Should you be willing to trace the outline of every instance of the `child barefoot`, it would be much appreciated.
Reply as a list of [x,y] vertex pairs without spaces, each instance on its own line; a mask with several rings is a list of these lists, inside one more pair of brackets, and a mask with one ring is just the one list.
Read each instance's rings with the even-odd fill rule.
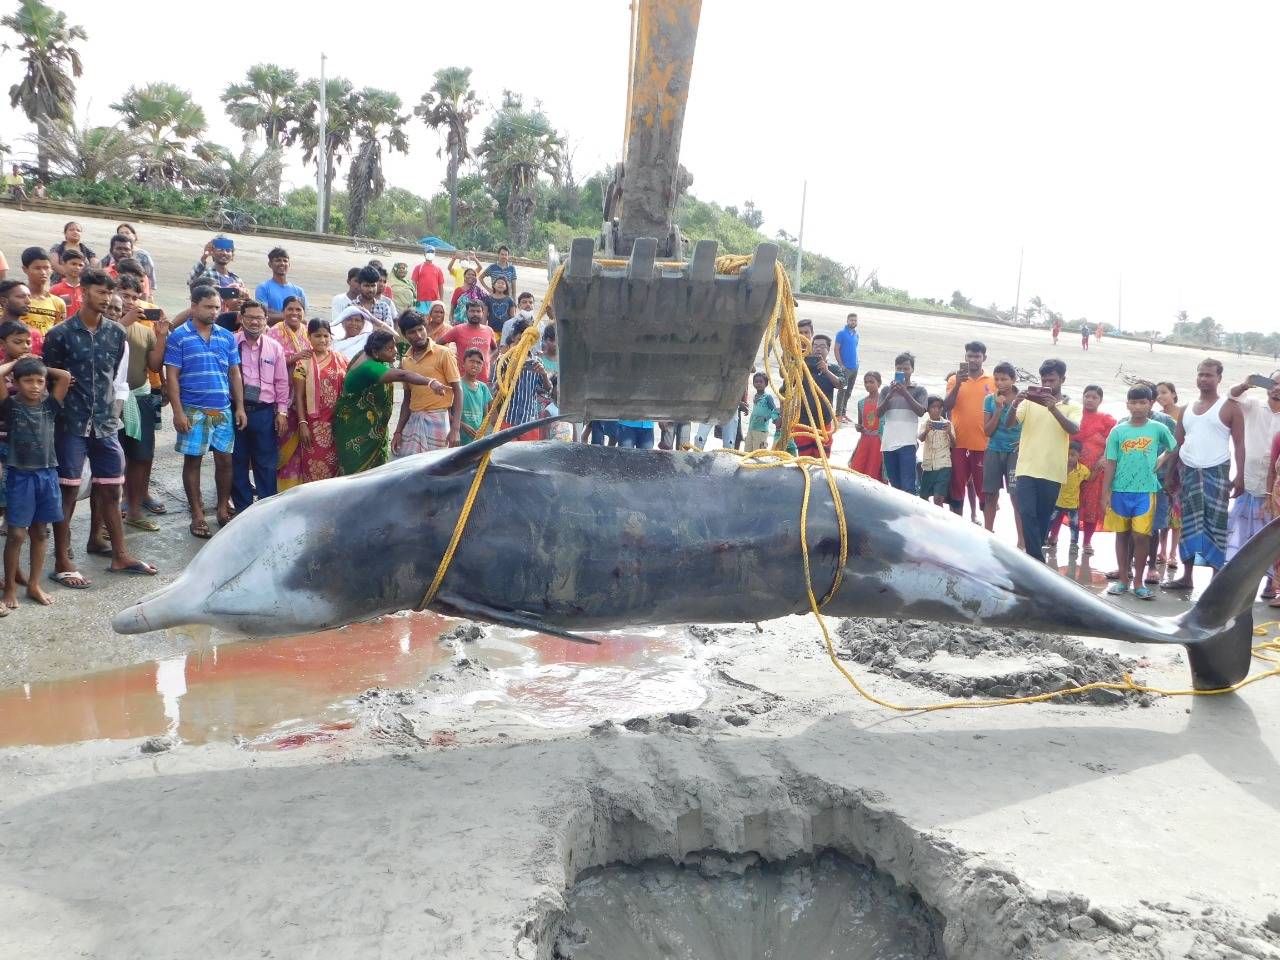
[[858,401],[855,427],[860,436],[850,462],[850,469],[885,483],[881,450],[881,423],[879,413],[879,396],[883,380],[877,371],[868,371],[864,377],[864,385],[868,395]]
[[[0,605],[0,617],[17,607],[18,572],[22,543],[30,536],[30,567],[26,594],[36,603],[47,605],[54,601],[41,590],[40,583],[46,548],[47,525],[62,520],[62,498],[56,470],[57,460],[54,449],[54,425],[71,384],[71,375],[64,370],[48,369],[37,357],[23,357],[0,366],[0,376],[11,374],[18,392],[0,402],[0,416],[7,428],[9,446],[5,468],[7,511],[7,538],[4,551],[5,588]],[[47,392],[46,381],[52,382]]]
[[951,477],[951,451],[957,441],[954,426],[946,417],[944,399],[937,396],[929,396],[927,402],[928,419],[917,438],[923,443],[921,456],[922,474],[920,496],[933,501],[937,505],[946,507]]

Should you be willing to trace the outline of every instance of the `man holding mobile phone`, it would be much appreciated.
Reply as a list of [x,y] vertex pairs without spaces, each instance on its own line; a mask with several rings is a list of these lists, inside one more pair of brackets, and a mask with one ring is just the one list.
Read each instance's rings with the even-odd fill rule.
[[1061,359],[1044,360],[1039,369],[1041,388],[1031,388],[1017,395],[1013,402],[1017,421],[1022,425],[1016,471],[1015,500],[1022,522],[1025,553],[1044,563],[1043,547],[1062,484],[1066,479],[1070,436],[1079,431],[1081,407],[1068,401],[1061,393],[1067,367]]
[[188,279],[188,287],[193,288],[200,286],[211,286],[216,289],[235,288],[240,300],[246,299],[245,291],[239,277],[229,268],[235,257],[235,245],[233,240],[223,235],[218,235],[206,244]]
[[952,512],[962,515],[966,495],[969,500],[971,521],[977,523],[977,506],[985,507],[985,496],[982,492],[983,482],[983,462],[988,443],[985,427],[984,405],[987,397],[996,395],[995,379],[984,371],[987,350],[984,343],[975,340],[965,344],[963,360],[955,373],[948,380],[945,407],[955,430],[956,441],[951,451],[952,465],[948,501]]

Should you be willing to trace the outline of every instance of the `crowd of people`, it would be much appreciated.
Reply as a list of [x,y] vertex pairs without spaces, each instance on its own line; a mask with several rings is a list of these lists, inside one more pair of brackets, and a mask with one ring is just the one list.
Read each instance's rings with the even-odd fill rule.
[[[391,459],[468,442],[477,436],[493,402],[497,360],[535,320],[533,294],[512,295],[517,275],[506,248],[485,268],[473,254],[455,254],[442,271],[430,247],[416,268],[374,260],[349,270],[346,291],[334,297],[327,316],[317,316],[303,288],[289,280],[289,252],[278,246],[266,255],[266,278],[250,290],[235,270],[235,240],[221,235],[210,239],[186,276],[187,307],[171,319],[152,299],[160,280],[132,225],[119,224],[100,257],[71,221],[56,244],[21,251],[22,278],[0,280],[3,406],[0,410],[0,463],[4,467],[5,584],[0,617],[17,607],[19,586],[37,605],[54,602],[41,584],[48,528],[54,528],[54,583],[76,590],[92,585],[77,567],[69,529],[87,477],[91,515],[85,552],[111,557],[108,571],[153,576],[157,568],[129,552],[125,531],[155,532],[168,508],[149,488],[156,433],[165,405],[172,416],[192,537],[212,537],[201,485],[206,456],[213,462],[215,523],[221,527],[252,503],[299,484],[370,470]],[[501,426],[523,426],[553,409],[559,366],[554,322],[544,322],[537,349],[525,362]],[[393,428],[394,384],[401,384],[403,402]],[[29,565],[23,570],[21,550],[28,543]],[[445,271],[454,283],[447,303]]]
[[[532,292],[517,292],[517,271],[505,246],[492,264],[456,251],[443,266],[430,246],[419,263],[369,261],[348,270],[346,287],[322,310],[290,276],[291,258],[282,246],[267,252],[263,280],[251,289],[237,273],[235,240],[221,235],[209,240],[185,277],[186,307],[172,319],[155,303],[156,267],[131,224],[120,224],[97,255],[73,221],[56,244],[21,251],[23,278],[0,281],[0,367],[7,389],[0,415],[7,539],[2,617],[17,606],[20,585],[37,605],[54,599],[41,586],[48,526],[54,529],[53,583],[75,590],[92,585],[76,566],[69,528],[88,479],[90,520],[85,552],[110,557],[109,572],[152,576],[157,567],[130,552],[125,532],[155,532],[168,508],[150,489],[157,428],[167,405],[174,426],[192,537],[213,536],[201,486],[205,457],[213,461],[215,525],[224,526],[249,505],[296,485],[371,470],[390,459],[471,442],[491,412],[500,357],[539,321],[538,347],[524,360],[499,427],[520,427],[556,411],[559,363],[553,310],[538,321]],[[1116,533],[1117,568],[1109,593],[1149,599],[1163,567],[1168,589],[1189,588],[1195,563],[1218,570],[1276,511],[1276,460],[1280,453],[1280,385],[1257,376],[1219,396],[1222,364],[1207,359],[1197,368],[1197,399],[1183,407],[1171,382],[1130,388],[1124,421],[1102,412],[1103,388],[1086,385],[1078,403],[1063,393],[1068,367],[1058,358],[1043,361],[1037,386],[1020,389],[1017,370],[1006,361],[987,369],[987,346],[973,340],[937,395],[915,382],[915,356],[899,353],[891,375],[859,370],[858,316],[852,312],[833,339],[801,319],[807,374],[800,420],[787,446],[798,455],[830,454],[836,431],[847,424],[858,433],[850,469],[995,528],[1002,490],[1012,499],[1019,547],[1041,562],[1067,526],[1072,550],[1091,555],[1097,529]],[[703,448],[715,432],[726,446],[754,451],[778,445],[784,405],[758,371],[735,416],[720,425],[621,420],[526,430],[520,440],[559,438],[643,449]],[[1263,597],[1274,601],[1278,581],[1269,578]],[[1266,401],[1247,395],[1252,386],[1266,389]]]
[[[970,519],[994,530],[1002,490],[1012,499],[1019,548],[1043,563],[1056,547],[1063,526],[1070,530],[1070,550],[1092,555],[1095,531],[1115,533],[1117,564],[1108,593],[1154,600],[1153,586],[1190,590],[1195,564],[1217,571],[1280,510],[1276,468],[1280,453],[1280,383],[1258,374],[1220,394],[1224,366],[1207,358],[1196,367],[1196,399],[1183,405],[1173,382],[1134,385],[1126,393],[1127,418],[1119,420],[1102,410],[1104,388],[1087,384],[1077,404],[1064,393],[1068,365],[1059,359],[1045,359],[1038,371],[1039,385],[1019,389],[1017,368],[1002,361],[986,372],[987,347],[972,340],[939,395],[913,383],[915,357],[907,351],[895,357],[893,379],[886,384],[879,371],[866,371],[852,421],[845,414],[848,392],[857,381],[857,314],[848,314],[843,366],[828,359],[829,339],[800,323],[810,342],[811,401],[823,412],[815,436],[830,455],[834,433],[849,421],[859,435],[849,468],[963,515],[967,502]],[[1263,586],[1263,599],[1279,607],[1280,572],[1273,572]],[[1265,392],[1265,400],[1249,393],[1253,388]],[[757,380],[758,398],[767,384]]]

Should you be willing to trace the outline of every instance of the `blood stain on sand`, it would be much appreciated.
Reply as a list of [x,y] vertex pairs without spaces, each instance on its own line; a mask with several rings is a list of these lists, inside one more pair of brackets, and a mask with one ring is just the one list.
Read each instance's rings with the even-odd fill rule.
[[[485,639],[464,645],[462,655],[486,668],[467,694],[432,691],[430,677],[448,670],[456,649],[439,638],[457,623],[433,613],[413,613],[320,633],[266,641],[208,642],[190,654],[90,675],[0,690],[0,746],[51,745],[100,739],[127,739],[169,734],[191,744],[244,738],[252,745],[283,750],[335,739],[354,726],[354,698],[373,687],[414,690],[449,713],[506,705],[532,722],[553,725],[589,721],[633,707],[641,713],[650,698],[654,709],[696,706],[703,694],[689,650],[694,646],[682,631],[602,635],[600,646],[587,646],[556,638],[489,627]],[[671,706],[673,688],[681,701]]]

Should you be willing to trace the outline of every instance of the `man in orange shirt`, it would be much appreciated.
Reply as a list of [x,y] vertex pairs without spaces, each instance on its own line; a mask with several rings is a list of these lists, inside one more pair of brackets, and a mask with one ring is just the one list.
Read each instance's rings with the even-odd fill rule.
[[985,372],[986,346],[979,340],[965,344],[965,359],[956,373],[948,378],[945,406],[956,432],[956,443],[952,450],[952,469],[949,503],[953,512],[962,515],[966,493],[969,500],[971,519],[977,523],[977,507],[986,497],[982,494],[983,460],[989,442],[984,427],[984,405],[986,397],[996,393],[994,378]]

